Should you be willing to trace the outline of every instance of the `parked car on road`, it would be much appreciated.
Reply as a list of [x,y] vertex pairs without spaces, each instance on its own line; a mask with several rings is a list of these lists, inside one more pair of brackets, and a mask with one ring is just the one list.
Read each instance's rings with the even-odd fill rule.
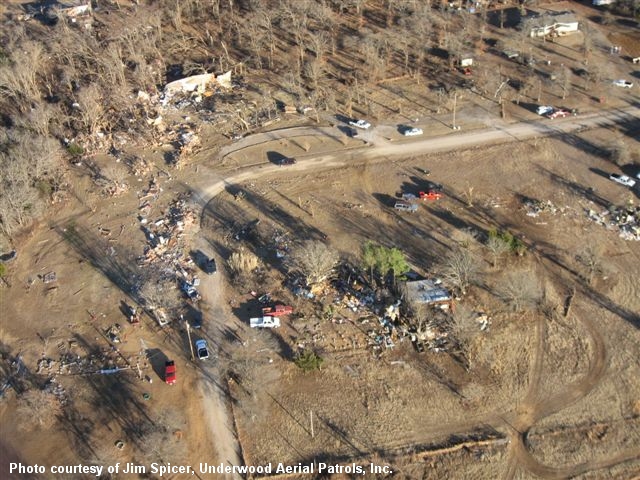
[[356,119],[349,121],[349,125],[358,128],[364,129],[368,129],[372,126],[371,125],[370,123],[362,119],[360,119],[354,120]]
[[403,131],[403,135],[406,136],[418,136],[423,134],[423,130],[419,128],[415,127],[411,127],[413,128],[408,128]]
[[554,107],[546,105],[542,105],[537,107],[536,112],[537,114],[542,116],[547,115],[553,112],[554,111]]
[[196,354],[198,359],[203,360],[209,358],[209,354],[208,347],[206,340],[202,339],[200,339],[195,342]]
[[618,79],[620,80],[615,80],[612,82],[614,86],[616,86],[624,88],[631,88],[633,87],[633,83],[623,79]]
[[296,159],[291,157],[282,157],[278,162],[279,165],[282,166],[289,165],[293,165],[296,163]]
[[628,187],[634,187],[636,183],[636,181],[628,176],[626,175],[621,175],[613,173],[612,172],[609,176],[610,180],[621,184]]

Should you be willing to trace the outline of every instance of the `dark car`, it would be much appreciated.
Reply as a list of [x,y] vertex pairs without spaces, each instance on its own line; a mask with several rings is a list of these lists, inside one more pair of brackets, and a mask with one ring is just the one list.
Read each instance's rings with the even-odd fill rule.
[[291,157],[284,157],[279,160],[279,164],[280,166],[287,165],[293,165],[296,163],[296,159]]
[[193,315],[191,319],[190,320],[190,324],[193,329],[201,329],[202,325],[202,316],[198,311],[197,314]]
[[203,265],[203,270],[206,274],[211,275],[217,272],[217,266],[214,258],[210,258],[206,260],[206,261]]

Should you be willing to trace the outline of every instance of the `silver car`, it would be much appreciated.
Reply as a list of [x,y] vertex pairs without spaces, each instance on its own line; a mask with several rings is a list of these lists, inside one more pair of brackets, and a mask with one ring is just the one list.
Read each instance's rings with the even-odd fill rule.
[[206,340],[202,339],[198,339],[200,340],[196,340],[195,345],[197,358],[200,360],[204,360],[208,358],[209,358],[209,353],[207,344]]

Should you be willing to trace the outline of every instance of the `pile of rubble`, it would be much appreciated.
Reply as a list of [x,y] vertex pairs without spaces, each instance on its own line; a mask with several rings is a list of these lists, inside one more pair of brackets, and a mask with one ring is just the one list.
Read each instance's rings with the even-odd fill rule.
[[146,176],[151,173],[152,169],[152,165],[149,161],[142,157],[135,155],[131,155],[126,158],[125,163],[129,169],[131,174],[137,178],[141,178]]
[[109,196],[115,197],[127,192],[130,187],[125,183],[121,183],[113,182],[113,183],[104,188],[104,193]]
[[286,257],[288,255],[290,248],[290,240],[289,236],[287,232],[283,232],[279,230],[275,230],[272,236],[272,247],[274,250],[277,258],[281,259]]
[[[342,265],[337,275],[333,280],[313,289],[305,286],[301,281],[290,280],[289,286],[295,295],[320,301],[325,304],[323,315],[318,317],[336,324],[353,324],[362,336],[355,332],[353,336],[339,330],[332,343],[333,348],[366,348],[373,353],[375,358],[380,358],[395,348],[399,343],[410,342],[416,351],[423,352],[428,349],[434,352],[443,352],[449,350],[456,342],[451,336],[451,300],[433,302],[420,320],[402,312],[402,306],[408,300],[399,300],[397,295],[386,289],[376,289],[371,287],[360,271],[347,265]],[[489,318],[484,314],[477,317],[478,327],[482,332],[490,326]],[[318,329],[327,322],[319,321],[310,341],[314,343],[325,339]],[[332,299],[328,306],[322,299]]]
[[587,212],[588,217],[595,222],[606,227],[608,229],[618,231],[621,238],[631,241],[640,241],[640,207],[635,207],[631,205],[626,207],[619,207],[611,205],[608,210],[598,213],[590,209]]
[[103,349],[103,351],[94,353],[84,356],[79,355],[70,351],[65,352],[56,360],[49,358],[42,358],[38,361],[36,373],[50,376],[59,375],[70,375],[93,374],[100,373],[106,369],[128,369],[129,367],[114,349]]
[[532,217],[538,217],[542,213],[548,213],[554,216],[558,211],[558,209],[550,200],[544,201],[532,199],[526,199],[523,206],[526,212],[526,215]]
[[[184,236],[186,230],[193,226],[196,222],[196,218],[194,213],[187,205],[187,195],[182,195],[171,203],[165,216],[149,224],[146,216],[140,218],[143,230],[146,236],[148,243],[143,256],[139,258],[139,265],[147,265],[161,259],[170,261],[179,259],[181,255],[178,247],[180,241]],[[151,205],[147,202],[139,209],[144,213],[148,214],[151,209]]]
[[176,150],[172,158],[172,163],[177,169],[181,168],[188,157],[198,152],[201,146],[201,142],[197,130],[192,125],[182,124],[175,130],[170,133],[176,137],[172,143],[176,145]]

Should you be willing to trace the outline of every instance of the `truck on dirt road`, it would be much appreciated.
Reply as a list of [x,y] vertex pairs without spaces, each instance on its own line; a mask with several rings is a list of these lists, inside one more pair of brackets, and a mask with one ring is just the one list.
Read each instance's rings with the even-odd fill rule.
[[250,328],[277,328],[281,325],[279,317],[267,316],[263,316],[261,317],[255,317],[250,319]]

